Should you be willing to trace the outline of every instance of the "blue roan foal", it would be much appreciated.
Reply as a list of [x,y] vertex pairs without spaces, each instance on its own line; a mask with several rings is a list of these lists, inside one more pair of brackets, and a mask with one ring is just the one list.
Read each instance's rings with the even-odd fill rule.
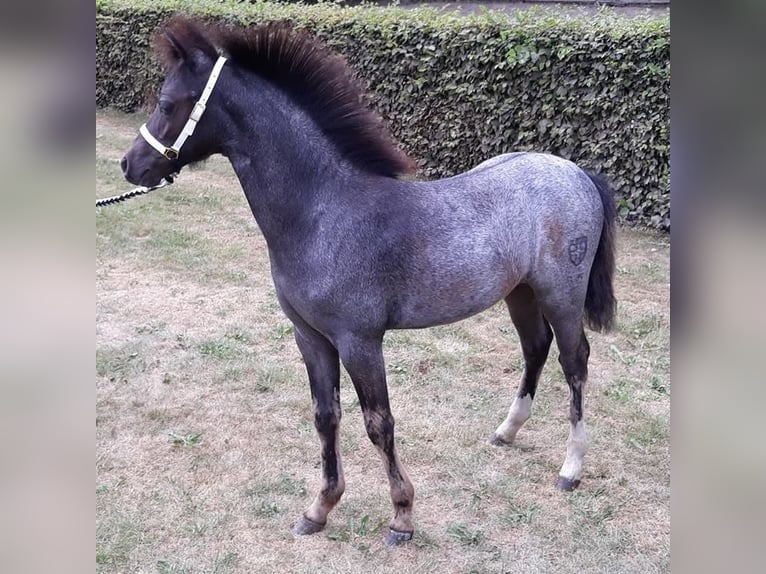
[[212,27],[178,17],[167,22],[156,38],[157,52],[167,71],[157,107],[121,163],[126,179],[135,184],[152,186],[189,164],[219,153],[229,158],[268,246],[278,302],[295,327],[295,337],[308,371],[316,428],[321,439],[322,488],[293,530],[299,534],[320,532],[345,488],[339,445],[339,370],[341,361],[351,377],[362,408],[368,437],[380,452],[387,473],[395,513],[385,540],[391,545],[411,539],[413,531],[413,486],[397,454],[382,349],[382,338],[387,329],[420,328],[457,321],[477,313],[504,299],[521,341],[525,365],[518,392],[506,418],[488,440],[494,445],[510,444],[530,413],[537,382],[555,335],[571,396],[569,440],[557,487],[567,491],[579,485],[587,440],[581,405],[589,352],[582,321],[599,331],[610,328],[615,310],[613,287],[615,209],[611,191],[601,178],[587,173],[568,160],[540,153],[511,153],[490,159],[467,173],[439,181],[410,181],[398,178],[412,170],[412,162],[392,143],[379,118],[362,103],[362,93],[345,61],[311,37],[278,23],[243,30]]

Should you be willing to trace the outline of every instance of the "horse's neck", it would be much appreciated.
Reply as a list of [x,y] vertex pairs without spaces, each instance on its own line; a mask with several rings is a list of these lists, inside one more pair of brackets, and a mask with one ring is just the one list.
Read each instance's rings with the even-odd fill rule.
[[275,242],[284,234],[304,225],[320,200],[319,185],[313,177],[306,177],[307,171],[291,164],[272,163],[272,168],[260,169],[264,162],[255,164],[243,158],[232,158],[232,163],[254,216],[260,228],[270,245]]
[[257,222],[271,248],[278,248],[298,236],[327,200],[327,194],[341,194],[355,174],[349,163],[339,156],[336,150],[302,110],[290,106],[283,100],[250,103],[259,115],[240,113],[232,126],[236,134],[226,153],[239,179]]

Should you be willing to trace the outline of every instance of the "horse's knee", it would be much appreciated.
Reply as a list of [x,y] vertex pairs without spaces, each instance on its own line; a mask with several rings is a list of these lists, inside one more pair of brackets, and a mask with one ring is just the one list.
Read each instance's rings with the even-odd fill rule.
[[314,424],[318,433],[323,436],[334,435],[338,428],[340,421],[340,409],[333,406],[322,407],[316,406],[314,410]]
[[372,410],[364,411],[364,417],[366,432],[371,442],[376,446],[383,449],[389,444],[393,442],[394,426],[394,417],[389,413],[383,413]]

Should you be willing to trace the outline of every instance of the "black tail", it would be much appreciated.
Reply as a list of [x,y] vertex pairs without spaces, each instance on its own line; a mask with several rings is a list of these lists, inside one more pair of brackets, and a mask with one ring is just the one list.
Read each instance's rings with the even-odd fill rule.
[[604,219],[599,243],[590,273],[585,304],[585,314],[586,322],[592,330],[604,332],[609,331],[613,325],[616,308],[616,300],[614,296],[613,279],[615,264],[615,251],[616,209],[614,193],[605,179],[600,176],[586,172],[598,190],[602,202]]

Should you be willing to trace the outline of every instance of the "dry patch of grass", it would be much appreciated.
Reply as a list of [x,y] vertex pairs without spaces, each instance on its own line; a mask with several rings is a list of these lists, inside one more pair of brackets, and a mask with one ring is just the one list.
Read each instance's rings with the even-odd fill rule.
[[[618,267],[619,326],[609,335],[589,334],[592,352],[585,406],[592,441],[581,491],[563,495],[552,488],[566,444],[568,391],[554,352],[542,376],[533,414],[514,447],[498,450],[484,441],[505,416],[523,366],[518,341],[503,305],[460,323],[426,330],[390,332],[385,341],[390,390],[401,454],[416,487],[416,538],[407,548],[387,549],[381,542],[391,509],[382,465],[366,437],[357,399],[345,374],[342,384],[342,445],[348,490],[322,534],[294,539],[289,529],[313,497],[320,479],[318,441],[313,427],[308,386],[290,326],[277,305],[269,272],[266,248],[234,176],[224,161],[215,158],[196,171],[185,172],[176,185],[97,213],[97,315],[96,319],[97,449],[97,571],[178,573],[359,572],[664,572],[669,570],[669,410],[671,389],[669,355],[669,246],[666,236],[622,230]],[[118,193],[130,187],[121,178],[118,160],[135,135],[140,118],[108,112],[97,115],[97,197]]]

